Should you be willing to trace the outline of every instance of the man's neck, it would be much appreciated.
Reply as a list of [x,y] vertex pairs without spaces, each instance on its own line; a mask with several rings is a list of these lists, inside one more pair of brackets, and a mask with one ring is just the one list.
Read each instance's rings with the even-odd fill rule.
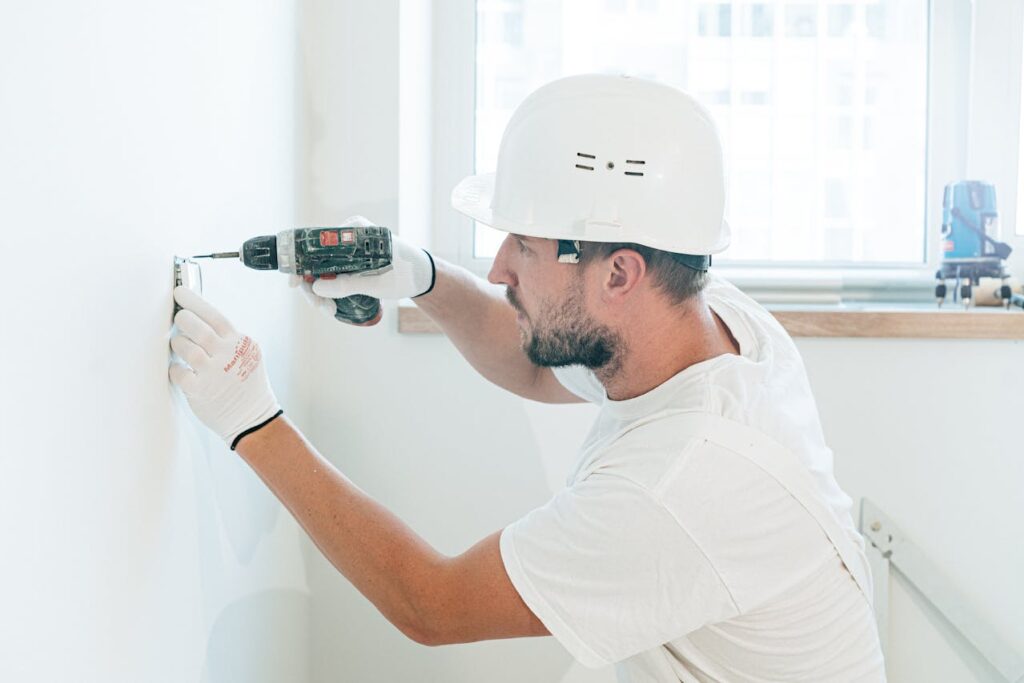
[[652,316],[647,318],[647,323],[633,325],[631,329],[623,332],[623,344],[616,358],[606,366],[595,370],[595,374],[604,386],[609,399],[621,401],[643,395],[690,366],[724,354],[739,354],[738,343],[718,316],[707,305],[701,296],[680,315],[664,316],[659,320]]

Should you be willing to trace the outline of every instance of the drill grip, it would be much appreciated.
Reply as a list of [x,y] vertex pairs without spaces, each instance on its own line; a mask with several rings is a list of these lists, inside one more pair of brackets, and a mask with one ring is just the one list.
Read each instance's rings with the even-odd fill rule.
[[357,294],[346,297],[334,299],[336,306],[335,318],[340,321],[360,325],[374,319],[380,311],[380,303],[379,299],[366,295]]

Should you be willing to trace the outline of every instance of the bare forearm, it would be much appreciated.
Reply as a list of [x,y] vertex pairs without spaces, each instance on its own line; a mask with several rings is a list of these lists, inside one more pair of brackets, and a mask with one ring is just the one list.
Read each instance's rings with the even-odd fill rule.
[[522,350],[515,311],[506,301],[500,288],[491,285],[463,268],[435,259],[436,275],[435,286],[429,294],[413,300],[437,324],[474,368],[490,381],[521,396],[532,397],[541,369],[531,363]]
[[447,558],[434,550],[398,518],[359,489],[314,449],[284,415],[258,431],[243,438],[236,449],[288,509],[331,563],[397,627],[414,640],[422,641],[431,628],[431,614],[426,602],[435,598],[441,574],[445,571]]
[[[240,333],[208,302],[184,287],[175,288],[175,301],[183,308],[174,318],[180,332],[172,338],[171,346],[188,365],[176,361],[170,365],[169,377],[184,393],[197,417],[228,442],[237,445],[237,451],[294,516],[330,562],[396,626],[409,637],[424,644],[466,642],[488,638],[540,635],[548,632],[524,602],[506,574],[500,550],[500,534],[496,531],[459,556],[448,558],[436,552],[395,516],[357,488],[313,448],[282,413],[269,385],[258,344]],[[243,418],[253,427],[238,434],[238,421]]]

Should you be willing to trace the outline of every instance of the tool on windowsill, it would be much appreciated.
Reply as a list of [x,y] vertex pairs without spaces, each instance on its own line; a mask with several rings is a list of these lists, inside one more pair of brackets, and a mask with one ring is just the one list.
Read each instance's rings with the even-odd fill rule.
[[966,309],[972,304],[974,287],[978,286],[982,278],[995,278],[1001,281],[997,291],[1002,304],[1009,307],[1013,294],[1005,262],[1013,248],[999,240],[998,214],[996,210],[995,188],[991,184],[979,181],[961,181],[948,184],[944,190],[942,231],[943,259],[935,277],[938,281],[935,292],[939,307],[944,303],[947,295],[947,280],[953,280],[952,302],[961,302]]
[[[192,258],[238,259],[247,267],[258,270],[273,270],[301,276],[309,283],[319,279],[331,279],[340,274],[378,275],[392,269],[392,244],[390,231],[387,227],[368,226],[364,227],[336,227],[302,228],[282,231],[277,234],[254,237],[245,241],[239,252],[220,252],[196,256]],[[379,299],[364,295],[354,295],[336,300],[336,319],[357,324],[369,322],[377,316],[380,310]]]

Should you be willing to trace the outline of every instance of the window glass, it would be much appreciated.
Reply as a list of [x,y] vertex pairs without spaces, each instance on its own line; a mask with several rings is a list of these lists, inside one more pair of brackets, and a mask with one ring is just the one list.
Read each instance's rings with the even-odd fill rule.
[[[927,0],[846,0],[733,2],[628,0],[477,0],[476,168],[480,172],[494,170],[501,135],[515,107],[534,89],[557,78],[578,73],[624,73],[665,82],[690,92],[712,111],[722,136],[728,185],[727,215],[735,238],[724,259],[743,262],[920,264],[925,250],[926,75],[928,8]],[[477,225],[474,253],[477,258],[492,257],[503,235]]]

